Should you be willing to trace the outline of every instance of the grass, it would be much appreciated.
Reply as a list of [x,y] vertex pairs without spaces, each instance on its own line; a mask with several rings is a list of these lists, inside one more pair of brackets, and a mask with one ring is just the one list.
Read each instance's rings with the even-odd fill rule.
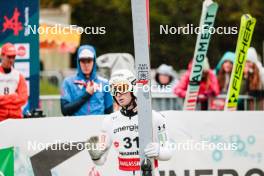
[[60,88],[56,86],[55,85],[50,83],[48,80],[44,79],[40,79],[40,95],[59,95],[60,93]]

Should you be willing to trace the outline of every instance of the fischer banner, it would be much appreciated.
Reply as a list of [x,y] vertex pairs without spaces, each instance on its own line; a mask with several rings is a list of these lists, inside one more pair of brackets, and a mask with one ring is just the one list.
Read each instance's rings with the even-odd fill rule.
[[[191,112],[167,111],[162,113],[166,118],[174,152],[174,155],[170,161],[159,162],[160,176],[196,176],[200,175],[223,176],[229,175],[236,176],[264,176],[264,130],[263,125],[264,121],[262,112]],[[102,166],[96,166],[92,161],[87,150],[83,144],[89,137],[99,133],[104,116],[92,116],[94,117],[71,118],[51,118],[37,119],[15,120],[6,120],[0,124],[0,134],[8,134],[0,137],[0,149],[13,147],[19,149],[18,158],[19,167],[15,164],[15,176],[23,176],[17,169],[27,168],[29,174],[33,170],[35,176],[68,176],[72,175],[85,176],[95,174],[98,176],[104,176],[115,175],[118,165],[117,154],[115,150],[116,145],[112,145],[106,163]],[[4,165],[4,171],[12,167],[10,159],[10,164]],[[0,163],[3,163],[3,158],[0,150]],[[1,165],[1,172],[3,172],[3,165]],[[124,130],[129,130],[129,128],[124,128]]]

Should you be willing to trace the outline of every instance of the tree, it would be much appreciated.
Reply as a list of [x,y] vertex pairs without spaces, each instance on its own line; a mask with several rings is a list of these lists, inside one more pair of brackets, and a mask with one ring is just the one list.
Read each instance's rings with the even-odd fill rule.
[[[133,43],[132,21],[130,0],[57,0],[51,1],[45,0],[41,0],[41,7],[55,7],[63,3],[68,3],[72,5],[73,10],[72,19],[73,23],[83,27],[106,27],[106,35],[82,35],[82,43],[89,43],[96,46],[98,55],[110,52],[128,52],[134,54]],[[162,63],[172,64],[177,69],[186,68],[188,63],[193,56],[196,39],[196,34],[188,35],[170,35],[160,34],[160,25],[177,26],[186,26],[188,23],[198,27],[200,18],[202,5],[202,0],[197,1],[187,0],[150,0],[151,42],[151,57],[152,67],[156,67]],[[262,35],[264,23],[263,19],[264,0],[236,0],[232,1],[216,0],[219,5],[219,10],[216,19],[215,26],[232,27],[239,27],[241,15],[245,13],[249,13],[258,19],[252,41],[252,46],[256,47],[257,51],[261,51],[263,38]],[[211,65],[215,66],[226,50],[235,51],[236,44],[238,35],[213,35],[211,41],[208,53]]]

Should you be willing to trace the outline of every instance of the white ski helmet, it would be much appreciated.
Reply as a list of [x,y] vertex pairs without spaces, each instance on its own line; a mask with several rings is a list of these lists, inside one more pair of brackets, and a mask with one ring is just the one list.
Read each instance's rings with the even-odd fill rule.
[[120,69],[122,70],[118,70],[112,73],[109,83],[110,84],[110,88],[112,96],[115,96],[117,92],[118,93],[123,93],[132,92],[135,97],[135,95],[134,90],[135,92],[136,79],[135,75],[129,70],[125,69]]

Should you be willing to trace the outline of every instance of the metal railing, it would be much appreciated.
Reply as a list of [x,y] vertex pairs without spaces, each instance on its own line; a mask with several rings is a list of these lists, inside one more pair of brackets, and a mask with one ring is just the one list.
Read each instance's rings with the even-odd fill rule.
[[40,96],[40,107],[43,111],[46,116],[49,117],[54,117],[63,116],[61,112],[60,99],[60,95],[49,95],[47,96]]
[[[169,110],[182,110],[184,100],[170,93],[152,93],[152,108],[158,111]],[[61,112],[60,101],[60,95],[56,95],[52,96],[40,96],[40,101],[41,108],[48,117],[61,116],[62,116]],[[264,99],[262,98],[255,98],[251,96],[245,95],[241,95],[239,99],[239,110],[264,110]],[[223,110],[223,104],[226,97],[226,95],[220,95],[216,97],[210,97],[208,100],[207,105],[208,105],[207,109],[210,110]],[[198,99],[197,110],[200,110],[201,106],[201,101],[200,103]]]

